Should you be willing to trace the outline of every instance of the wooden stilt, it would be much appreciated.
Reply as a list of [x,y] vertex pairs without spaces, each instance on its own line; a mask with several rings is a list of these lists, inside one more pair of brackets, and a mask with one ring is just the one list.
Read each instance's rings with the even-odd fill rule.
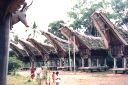
[[118,59],[114,58],[114,67],[112,68],[117,68],[117,65],[116,64],[117,60]]
[[84,67],[84,60],[85,59],[81,58],[82,62],[82,67]]
[[62,61],[60,57],[60,67],[62,67]]
[[104,66],[107,66],[106,57],[104,60]]
[[91,64],[91,58],[88,58],[88,67],[89,67],[93,66]]
[[127,62],[125,56],[123,59],[124,64],[123,65],[124,68],[126,68],[126,64]]
[[97,57],[97,67],[99,67],[99,59]]

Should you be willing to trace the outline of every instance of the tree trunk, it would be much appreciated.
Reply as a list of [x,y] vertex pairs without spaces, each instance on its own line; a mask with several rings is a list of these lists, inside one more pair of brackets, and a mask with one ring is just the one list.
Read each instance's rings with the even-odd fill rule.
[[10,16],[7,16],[3,24],[0,24],[0,85],[8,85],[6,84],[7,78],[8,67],[8,63],[9,49],[9,37],[10,23]]

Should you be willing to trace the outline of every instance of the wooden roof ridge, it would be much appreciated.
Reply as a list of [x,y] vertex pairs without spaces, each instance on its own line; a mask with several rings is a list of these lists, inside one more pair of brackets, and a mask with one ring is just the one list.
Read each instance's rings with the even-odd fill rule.
[[[76,31],[78,31],[73,30],[67,27],[62,27],[60,28],[61,33],[63,34],[64,36],[66,36],[67,38],[70,38],[71,36],[75,36],[76,37],[76,43],[79,43],[81,45],[81,44],[84,44],[82,45],[83,48],[83,45],[85,46],[85,48],[87,48],[91,50],[91,49],[95,49],[95,47],[94,46],[93,47],[91,45],[93,40],[94,41],[94,40],[98,40],[102,42],[100,37],[93,37],[94,36],[82,35]],[[103,46],[103,49],[105,49],[105,47]],[[74,42],[72,38],[72,42]],[[97,42],[94,42],[97,43]],[[79,48],[79,45],[78,48]],[[91,41],[91,42],[90,42]],[[88,44],[87,44],[88,43]],[[103,44],[103,43],[102,43]],[[90,44],[90,45],[89,45]],[[96,44],[95,44],[96,45]]]
[[[79,37],[79,38],[82,37],[81,41],[83,41],[83,43],[87,45],[89,48],[90,49],[106,49],[104,44],[101,38],[87,35],[81,35],[80,33],[76,32],[75,31],[75,35]],[[85,39],[85,43],[84,41]],[[84,38],[84,39],[83,40],[83,38]],[[99,43],[99,44],[98,45],[98,43]]]
[[[54,50],[55,49],[51,46],[45,44],[45,45],[39,42],[32,38],[26,40],[34,45],[32,46],[34,46],[40,51],[42,55],[49,54],[50,52],[48,51],[52,50],[50,51]],[[55,51],[53,51],[53,52],[54,52]]]
[[16,53],[20,58],[20,56],[24,57],[25,56],[29,56],[26,51],[19,48],[16,44],[12,43],[10,43],[10,47],[15,53],[16,51]]
[[[69,41],[69,42],[73,44],[74,42],[73,35],[74,37],[74,33],[73,30],[72,30],[66,26],[62,26],[59,30]],[[81,49],[81,47],[84,48],[88,48],[88,49],[90,48],[86,46],[82,46],[83,42],[82,42],[79,40],[77,39],[79,38],[75,37],[76,42],[75,43],[76,44],[78,49]]]
[[[60,39],[58,38],[54,35],[48,32],[43,32],[45,37],[49,39],[52,43],[55,48],[56,48],[57,52],[60,51],[64,51],[65,53],[65,49],[63,49],[63,48],[59,43],[61,42],[57,39]],[[65,42],[64,41],[64,43],[65,43]]]
[[46,33],[48,33],[55,39],[59,42],[61,42],[67,44],[68,44],[68,41],[58,37],[53,34],[49,32]]
[[122,42],[122,44],[127,45],[128,45],[128,44],[125,40],[124,38],[123,40],[123,38],[117,30],[116,28],[117,28],[107,17],[103,12],[94,12],[91,16],[92,20],[96,14],[98,18],[103,19],[101,20],[111,28],[109,30],[115,35],[118,40]]
[[[30,56],[39,55],[41,54],[39,52],[36,48],[32,47],[33,46],[28,43],[26,42],[28,41],[24,41],[20,39],[19,38],[19,42],[24,48],[28,53]],[[35,53],[36,53],[36,54],[35,55]]]

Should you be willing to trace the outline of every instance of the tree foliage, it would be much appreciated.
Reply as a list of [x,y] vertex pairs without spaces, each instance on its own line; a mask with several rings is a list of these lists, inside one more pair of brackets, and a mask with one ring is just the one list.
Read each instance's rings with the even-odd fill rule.
[[21,61],[17,59],[15,55],[9,57],[8,72],[11,73],[9,72],[14,72],[19,68],[22,66],[22,62]]
[[127,3],[128,5],[128,0],[111,0],[111,6],[114,12],[118,14],[117,15],[116,17],[118,18],[118,23],[119,23],[123,22],[124,24],[128,21],[125,22],[124,20],[127,18],[128,14],[127,16],[128,12],[128,7]]
[[68,16],[70,17],[71,21],[74,21],[70,24],[70,28],[71,27],[74,29],[87,29],[86,32],[88,34],[96,35],[95,34],[97,33],[93,31],[96,31],[92,25],[91,27],[92,23],[89,21],[91,21],[90,18],[90,16],[95,10],[106,7],[110,4],[109,3],[104,1],[104,0],[99,2],[95,1],[91,2],[93,1],[85,0],[87,1],[84,0],[84,3],[79,2],[75,5],[74,6],[71,10],[72,11],[68,12]]
[[91,21],[90,19],[90,15],[96,10],[101,9],[105,11],[106,11],[106,13],[109,19],[113,19],[116,22],[121,23],[123,16],[125,20],[126,19],[125,14],[127,13],[125,13],[128,7],[128,1],[126,0],[109,0],[111,1],[105,0],[97,0],[99,1],[95,0],[78,0],[78,3],[73,6],[71,10],[71,11],[68,12],[68,16],[69,16],[72,22],[71,21],[70,27],[73,27],[75,29],[86,29],[86,32],[84,33],[89,34],[96,35],[97,33],[93,26],[90,25],[94,25],[89,21]]
[[[90,15],[95,11],[99,9],[99,10],[101,9],[105,11],[107,16],[108,16],[109,19],[115,21],[114,25],[115,24],[126,23],[128,22],[128,15],[127,11],[128,5],[127,6],[128,2],[127,0],[109,0],[111,1],[107,0],[76,0],[78,1],[71,9],[68,13],[67,13],[70,19],[70,24],[69,26],[76,30],[86,29],[85,33],[90,35],[90,34],[95,36],[99,36],[99,35],[90,19]],[[48,31],[59,37],[63,38],[63,37],[58,31],[60,24],[60,23],[64,23],[61,19],[60,21],[56,21],[52,23],[49,24],[49,27],[51,27]]]
[[26,30],[26,32],[29,31],[31,31],[28,36],[28,38],[32,36],[33,39],[36,35],[37,32],[39,34],[40,33],[38,29],[37,30],[37,25],[35,21],[34,22],[31,28],[31,29]]
[[65,39],[67,39],[59,32],[59,28],[60,28],[63,23],[64,25],[64,21],[62,20],[57,20],[59,21],[55,21],[49,24],[48,27],[49,27],[48,32],[49,32],[55,35],[60,38]]

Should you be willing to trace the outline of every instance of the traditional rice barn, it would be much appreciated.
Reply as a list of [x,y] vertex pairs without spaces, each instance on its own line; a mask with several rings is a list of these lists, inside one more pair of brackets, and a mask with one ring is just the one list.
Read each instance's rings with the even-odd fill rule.
[[[65,37],[69,39],[69,41],[76,44],[79,50],[79,52],[81,55],[81,67],[78,69],[82,69],[85,70],[83,69],[94,70],[99,70],[103,68],[103,69],[106,68],[106,59],[105,59],[108,53],[108,50],[106,49],[104,44],[101,38],[100,37],[96,37],[84,35],[82,35],[77,32],[72,30],[65,26],[62,26],[60,29],[60,31]],[[88,60],[88,63],[85,62]]]
[[41,42],[38,42],[34,39],[31,38],[26,40],[28,41],[32,44],[33,44],[34,47],[37,48],[37,49],[41,54],[44,61],[45,62],[49,63],[48,68],[51,69],[56,69],[57,65],[57,61],[58,57],[53,46],[40,43]]
[[15,44],[14,43],[10,43],[10,47],[15,53],[18,59],[19,59],[24,62],[30,62],[29,56],[25,50],[19,47]]
[[50,33],[42,32],[43,35],[49,40],[50,40],[51,44],[55,47],[58,57],[59,55],[59,60],[58,61],[59,65],[58,69],[60,69],[64,68],[65,70],[65,68],[68,69],[69,69],[69,65],[68,52],[68,42],[65,40],[61,39]]
[[34,64],[38,64],[36,63],[43,60],[41,55],[37,49],[32,46],[29,42],[21,40],[19,40],[19,42],[23,47],[25,50],[29,55],[31,59],[31,66],[33,67],[37,66]]
[[21,46],[19,47],[20,46],[13,43],[10,43],[10,47],[14,52],[18,59],[20,59],[23,63],[22,68],[21,66],[21,70],[26,70],[30,69],[30,66],[31,62],[30,64],[31,60],[30,61],[31,57],[29,55]]
[[[104,13],[100,12],[98,13],[99,12],[94,12],[91,16],[91,18],[97,30],[98,30],[102,37],[107,48],[109,48],[114,59],[114,62],[113,69],[115,72],[119,70],[124,70],[122,71],[128,70],[127,68],[127,64],[128,48],[128,32],[124,30],[123,29],[123,28],[116,27],[107,17]],[[120,59],[122,60],[122,66],[119,66],[121,63],[117,63]]]

